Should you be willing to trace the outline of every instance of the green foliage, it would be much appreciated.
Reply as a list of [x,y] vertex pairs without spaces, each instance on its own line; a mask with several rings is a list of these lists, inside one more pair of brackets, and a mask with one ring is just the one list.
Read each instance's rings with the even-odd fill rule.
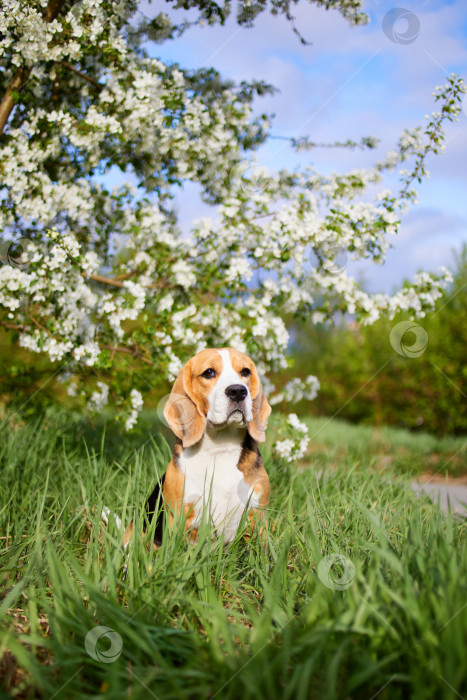
[[[169,448],[163,439],[155,438],[149,445],[124,456],[119,447],[117,462],[101,449],[85,453],[74,426],[61,421],[32,422],[20,429],[3,424],[0,444],[1,618],[2,681],[4,690],[12,697],[75,698],[90,697],[175,698],[371,698],[452,698],[452,689],[460,695],[467,693],[467,670],[464,663],[467,638],[467,548],[464,523],[445,515],[426,497],[419,498],[400,480],[385,477],[342,459],[331,473],[319,476],[312,470],[281,469],[266,450],[265,461],[273,483],[269,515],[271,531],[266,552],[255,539],[248,546],[240,537],[228,547],[211,541],[206,531],[195,546],[185,544],[181,530],[173,532],[156,553],[137,537],[126,552],[121,547],[121,534],[112,522],[108,528],[99,523],[100,507],[105,503],[126,522],[140,514],[145,496],[167,463]],[[112,664],[92,659],[84,647],[86,634],[97,625],[109,626],[122,640],[121,653]],[[334,552],[349,557],[355,568],[355,580],[344,590],[329,588],[317,574],[319,562]]]
[[[282,317],[290,312],[311,320],[332,319],[338,310],[369,322],[388,312],[401,310],[423,315],[439,297],[449,278],[449,271],[417,276],[412,284],[391,296],[366,294],[353,279],[343,283],[336,274],[337,257],[344,253],[378,263],[384,261],[388,235],[396,234],[401,217],[417,197],[412,185],[426,176],[426,159],[442,150],[446,126],[460,117],[465,89],[463,79],[453,73],[432,92],[436,108],[422,126],[404,130],[396,144],[370,167],[340,174],[319,172],[311,166],[273,171],[261,165],[251,152],[270,138],[285,138],[296,150],[321,147],[374,148],[377,140],[368,137],[324,144],[304,136],[298,139],[272,133],[268,115],[256,113],[255,97],[274,93],[274,87],[258,80],[231,83],[210,66],[191,69],[158,59],[150,42],[175,39],[192,24],[224,22],[232,10],[240,26],[250,26],[262,11],[284,16],[296,32],[292,15],[300,0],[240,0],[233,9],[231,0],[174,0],[182,23],[174,24],[164,13],[136,0],[11,0],[0,4],[1,45],[0,66],[0,171],[2,175],[0,269],[0,326],[13,336],[15,353],[24,348],[49,357],[65,386],[94,412],[111,403],[131,430],[144,403],[143,395],[166,377],[172,383],[185,361],[201,348],[234,346],[253,357],[262,375],[286,366],[288,337]],[[189,181],[213,211],[190,225],[190,237],[183,236],[174,194]],[[361,0],[311,0],[312,5],[335,9],[352,23],[366,22]],[[374,190],[395,168],[405,163],[397,190]],[[15,398],[28,387],[10,382]],[[16,106],[11,91],[22,96]]]
[[[458,258],[454,281],[434,310],[418,323],[428,334],[427,348],[417,357],[404,356],[396,352],[390,342],[391,329],[408,316],[400,315],[391,320],[383,319],[370,326],[343,323],[333,328],[322,325],[314,327],[304,323],[294,326],[294,365],[290,376],[315,374],[321,382],[321,388],[317,399],[312,404],[303,402],[298,408],[298,413],[320,415],[336,415],[347,420],[382,425],[392,425],[429,431],[438,435],[467,433],[466,381],[467,377],[466,349],[467,344],[467,247]],[[408,332],[403,338],[409,347],[415,339]]]

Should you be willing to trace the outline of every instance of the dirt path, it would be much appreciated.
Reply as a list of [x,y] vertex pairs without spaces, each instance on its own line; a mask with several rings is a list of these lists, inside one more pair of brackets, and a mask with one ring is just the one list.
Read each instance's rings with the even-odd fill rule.
[[423,491],[429,494],[435,502],[439,502],[440,507],[446,512],[448,511],[448,501],[453,511],[459,515],[467,518],[467,485],[463,484],[445,483],[435,483],[433,480],[431,483],[415,482],[411,484],[412,488],[416,491]]

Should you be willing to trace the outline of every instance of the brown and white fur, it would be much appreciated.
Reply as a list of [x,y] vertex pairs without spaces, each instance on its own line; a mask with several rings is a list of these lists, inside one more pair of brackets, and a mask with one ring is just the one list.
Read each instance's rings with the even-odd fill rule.
[[[169,526],[183,512],[186,518],[185,528],[191,541],[196,541],[200,523],[204,517],[208,520],[216,534],[223,534],[227,543],[234,539],[246,507],[251,530],[258,519],[266,523],[261,510],[269,501],[270,484],[256,443],[265,441],[265,429],[271,410],[263,391],[256,368],[252,360],[244,354],[232,348],[203,350],[189,360],[179,372],[164,410],[166,421],[177,437],[173,455],[161,482],[157,484],[146,505],[146,509],[150,522],[162,501],[168,510]],[[162,520],[160,512],[155,531],[155,543],[160,544],[162,537]],[[124,543],[127,544],[133,531],[132,522],[125,532]],[[163,499],[159,499],[161,486]]]

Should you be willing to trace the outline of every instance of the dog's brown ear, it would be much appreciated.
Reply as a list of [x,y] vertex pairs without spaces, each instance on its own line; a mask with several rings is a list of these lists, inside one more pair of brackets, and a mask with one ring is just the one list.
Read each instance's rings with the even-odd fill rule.
[[170,427],[177,437],[181,439],[184,448],[189,447],[199,442],[204,433],[206,424],[206,418],[197,405],[188,394],[186,388],[190,370],[190,362],[188,362],[179,372],[164,410],[164,415]]
[[261,384],[258,377],[258,389],[256,395],[253,400],[253,404],[252,408],[253,412],[253,419],[248,425],[248,432],[255,441],[260,442],[265,442],[265,430],[267,426],[267,422],[272,410],[264,394]]

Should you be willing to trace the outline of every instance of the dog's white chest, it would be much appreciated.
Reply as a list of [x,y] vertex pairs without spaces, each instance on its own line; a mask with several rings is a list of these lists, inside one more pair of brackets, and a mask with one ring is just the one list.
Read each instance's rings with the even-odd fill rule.
[[179,465],[185,477],[185,484],[183,502],[194,505],[195,517],[193,525],[197,526],[201,523],[203,516],[216,527],[217,532],[224,532],[226,542],[234,538],[241,520],[245,507],[258,507],[255,496],[249,493],[249,486],[244,482],[243,473],[237,468],[242,450],[241,436],[228,436],[224,439],[220,438],[213,440],[206,433],[201,444],[184,450],[179,459]]

